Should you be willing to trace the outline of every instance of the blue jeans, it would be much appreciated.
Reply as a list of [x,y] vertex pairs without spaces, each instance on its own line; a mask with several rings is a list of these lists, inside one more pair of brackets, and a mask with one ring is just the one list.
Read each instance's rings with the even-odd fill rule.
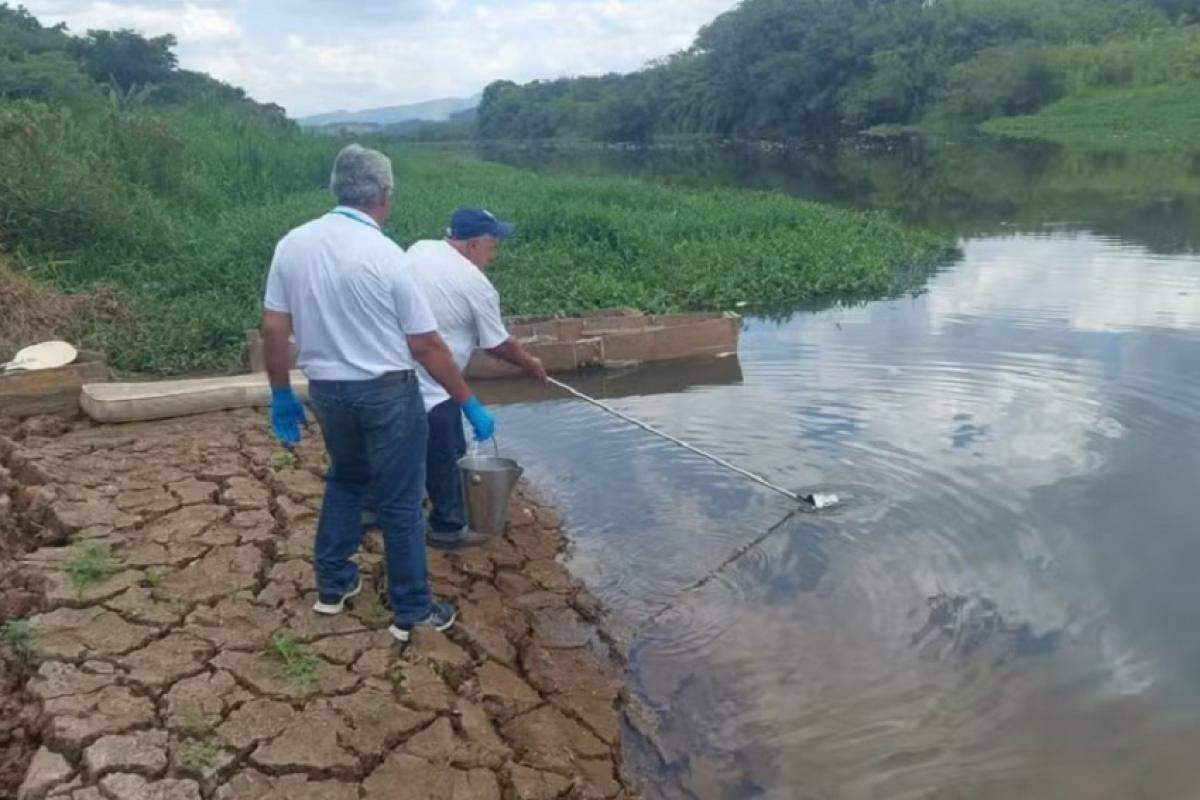
[[466,445],[460,404],[450,399],[432,408],[428,414],[429,431],[426,467],[426,489],[431,501],[432,508],[429,517],[430,529],[436,533],[456,533],[467,524],[458,461],[465,455]]
[[361,513],[367,492],[375,498],[383,535],[390,604],[397,625],[409,625],[427,617],[431,607],[421,503],[425,472],[427,421],[414,372],[391,373],[370,381],[310,381],[310,402],[322,431],[331,465],[326,477],[326,489],[318,526],[314,557],[318,592],[339,595],[356,586],[359,568],[349,559],[358,551],[362,537]]

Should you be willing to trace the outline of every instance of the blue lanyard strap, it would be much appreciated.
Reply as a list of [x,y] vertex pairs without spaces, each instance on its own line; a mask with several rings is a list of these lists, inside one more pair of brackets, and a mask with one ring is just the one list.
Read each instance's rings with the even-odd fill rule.
[[366,226],[367,226],[377,231],[381,231],[378,225],[371,222],[366,221],[359,217],[346,211],[335,209],[329,213],[340,215]]

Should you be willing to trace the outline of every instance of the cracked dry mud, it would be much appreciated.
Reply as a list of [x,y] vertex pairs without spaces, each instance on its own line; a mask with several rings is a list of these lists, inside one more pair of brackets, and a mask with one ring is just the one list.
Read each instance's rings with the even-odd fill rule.
[[[368,587],[343,616],[327,619],[312,614],[311,550],[322,491],[323,456],[317,435],[306,436],[297,465],[277,470],[271,459],[278,452],[258,412],[232,412],[171,421],[115,427],[83,427],[52,437],[0,438],[1,497],[42,542],[67,542],[26,554],[21,569],[42,579],[41,612],[31,616],[37,661],[26,689],[37,704],[41,742],[18,791],[18,800],[351,800],[528,800],[629,798],[619,767],[618,684],[596,632],[585,616],[595,606],[556,559],[564,542],[558,516],[522,490],[511,506],[509,533],[479,548],[455,553],[428,552],[434,592],[457,600],[462,621],[447,634],[422,631],[402,652],[385,632],[390,619],[373,591],[380,571],[379,535],[369,532],[359,558]],[[81,582],[77,574],[81,553],[107,553],[101,568]],[[272,636],[288,631],[286,648],[269,648]]]

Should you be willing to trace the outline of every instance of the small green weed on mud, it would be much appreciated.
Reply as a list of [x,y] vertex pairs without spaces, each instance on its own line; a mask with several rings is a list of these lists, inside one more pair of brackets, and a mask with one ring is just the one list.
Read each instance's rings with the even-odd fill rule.
[[90,587],[102,582],[118,571],[120,565],[107,544],[91,542],[76,547],[67,560],[65,569],[73,587],[81,594]]
[[294,468],[297,463],[297,457],[293,452],[286,450],[273,454],[270,464],[273,471],[277,473],[287,469]]
[[215,737],[208,737],[201,740],[192,742],[185,748],[180,758],[180,766],[185,770],[192,772],[199,772],[216,767],[220,762],[225,751],[219,742]]
[[0,629],[0,640],[13,654],[18,660],[27,663],[37,657],[37,630],[31,621],[23,619],[11,619],[6,621]]
[[280,663],[282,676],[296,692],[303,692],[309,689],[315,680],[320,661],[308,646],[298,641],[295,633],[289,630],[281,630],[274,633],[268,643],[267,654]]

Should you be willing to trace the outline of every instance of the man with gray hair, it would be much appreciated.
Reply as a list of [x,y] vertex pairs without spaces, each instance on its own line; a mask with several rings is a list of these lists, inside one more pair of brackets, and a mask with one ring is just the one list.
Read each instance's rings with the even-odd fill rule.
[[299,365],[309,380],[310,402],[321,427],[330,462],[315,544],[314,561],[318,594],[314,612],[335,615],[363,588],[357,566],[351,559],[361,545],[363,500],[368,493],[375,499],[384,540],[389,601],[395,618],[390,633],[400,642],[408,642],[414,627],[450,628],[458,613],[450,603],[433,601],[429,588],[421,504],[424,486],[427,421],[415,371],[418,364],[460,404],[478,439],[491,438],[495,421],[469,389],[439,333],[431,309],[410,276],[404,252],[380,231],[390,212],[394,181],[390,159],[376,151],[350,144],[336,157],[330,185],[339,205],[327,214],[291,231],[278,243],[267,281],[263,319],[264,351],[272,393],[271,423],[276,436],[289,448],[298,442],[306,417],[289,381],[289,336],[294,334],[299,350]]

